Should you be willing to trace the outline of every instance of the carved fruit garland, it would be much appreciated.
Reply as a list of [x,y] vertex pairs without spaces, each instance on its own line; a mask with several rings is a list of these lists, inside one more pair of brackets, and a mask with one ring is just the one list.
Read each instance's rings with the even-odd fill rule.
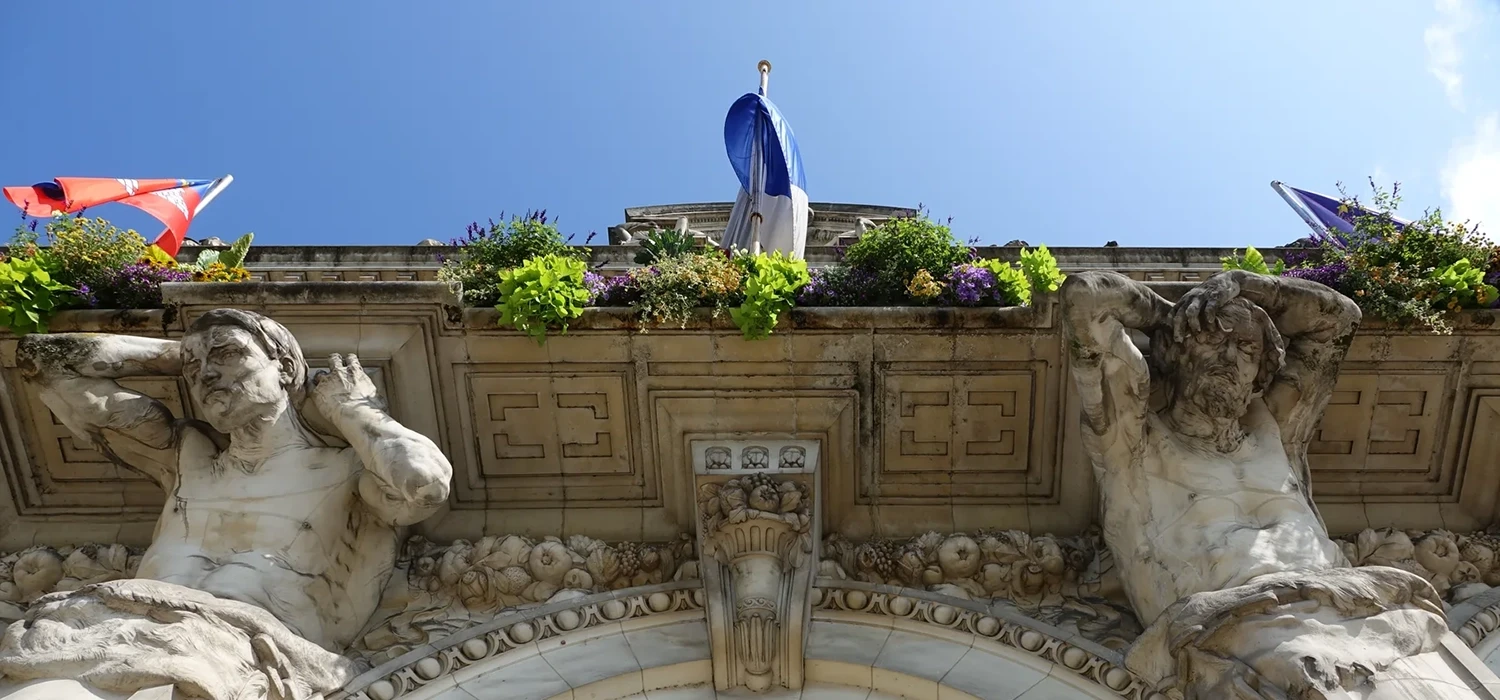
[[475,624],[507,610],[590,594],[698,577],[694,540],[684,535],[674,542],[646,544],[630,543],[611,544],[584,536],[534,539],[513,535],[437,545],[419,536],[409,539],[379,608],[355,648],[373,659],[394,657],[408,649]]
[[1064,599],[1084,595],[1103,595],[1110,582],[1102,580],[1109,571],[1108,561],[1099,561],[1101,554],[1107,554],[1096,533],[1070,538],[1035,536],[1018,530],[980,531],[971,536],[965,533],[944,535],[933,532],[905,541],[876,540],[855,544],[836,534],[825,539],[823,575],[923,589],[956,588],[955,593],[967,598],[1004,598],[1028,608],[1062,604]]
[[797,536],[778,555],[783,557],[791,567],[801,566],[812,549],[809,500],[806,487],[795,481],[778,481],[767,473],[756,473],[718,483],[702,484],[699,493],[699,512],[703,520],[704,532],[717,534],[727,526],[743,523],[749,520],[768,520],[786,524]]
[[74,590],[85,585],[133,577],[141,559],[141,551],[118,544],[87,544],[82,546],[53,548],[38,546],[0,557],[0,601],[24,605],[47,593]]
[[799,568],[805,577],[808,556],[812,551],[811,502],[805,485],[793,480],[780,481],[765,472],[700,485],[698,502],[706,555],[712,555],[728,582],[732,619],[732,647],[739,671],[739,682],[755,692],[766,690],[776,683],[776,660],[785,649],[783,620],[787,613],[787,587]]
[[1496,559],[1500,548],[1500,538],[1490,533],[1457,534],[1447,530],[1405,531],[1387,528],[1378,530],[1367,529],[1357,534],[1339,538],[1339,545],[1352,566],[1378,565],[1396,568],[1415,573],[1429,580],[1446,602],[1455,604],[1500,584],[1500,562]]

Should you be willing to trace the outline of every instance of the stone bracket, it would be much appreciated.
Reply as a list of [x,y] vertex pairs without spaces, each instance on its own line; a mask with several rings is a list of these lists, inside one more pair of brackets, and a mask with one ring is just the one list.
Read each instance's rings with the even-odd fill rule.
[[800,689],[803,683],[803,651],[811,608],[811,590],[819,540],[818,442],[770,437],[691,441],[693,461],[697,509],[696,518],[716,689],[744,687],[757,692],[777,687]]

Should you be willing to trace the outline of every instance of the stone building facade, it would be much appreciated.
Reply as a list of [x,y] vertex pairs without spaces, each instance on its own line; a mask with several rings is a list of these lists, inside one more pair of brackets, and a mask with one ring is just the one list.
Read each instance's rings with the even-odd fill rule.
[[[11,623],[0,643],[0,698],[590,699],[743,697],[864,698],[1492,698],[1500,688],[1500,537],[1488,534],[1498,515],[1500,338],[1490,311],[1466,315],[1451,336],[1411,334],[1353,320],[1337,297],[1224,286],[1216,250],[1054,249],[1066,271],[1076,274],[1058,297],[1021,309],[796,309],[768,340],[746,341],[723,319],[643,332],[625,310],[595,309],[544,345],[499,327],[493,309],[461,309],[452,290],[433,279],[439,249],[419,248],[261,248],[249,262],[259,281],[228,285],[167,285],[168,310],[63,313],[46,339],[0,341],[0,617]],[[1169,326],[1212,297],[1221,327],[1192,342],[1238,347],[1264,313],[1289,359],[1221,411],[1191,397],[1239,395],[1204,385],[1180,395],[1231,432],[1223,449],[1191,445],[1193,416],[1174,410],[1169,387],[1188,384],[1198,364],[1162,364],[1163,342],[1127,321],[1144,308]],[[697,208],[628,211],[631,221],[677,221]],[[629,260],[628,244],[597,249],[604,265]],[[846,209],[838,227],[896,211]],[[1164,482],[1120,486],[1122,475]]]

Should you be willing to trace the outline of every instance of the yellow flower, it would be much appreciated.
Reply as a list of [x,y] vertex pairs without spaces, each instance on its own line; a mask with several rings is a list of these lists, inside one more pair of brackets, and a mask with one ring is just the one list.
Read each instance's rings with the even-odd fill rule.
[[931,273],[925,269],[921,269],[914,276],[908,285],[907,291],[913,298],[921,300],[929,300],[937,297],[942,291],[943,285],[932,277]]

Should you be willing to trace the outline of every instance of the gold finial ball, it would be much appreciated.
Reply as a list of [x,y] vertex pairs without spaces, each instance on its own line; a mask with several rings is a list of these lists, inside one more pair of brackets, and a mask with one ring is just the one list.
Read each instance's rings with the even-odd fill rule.
[[759,71],[765,73],[769,73],[771,70],[771,63],[767,60],[761,60],[757,66]]

